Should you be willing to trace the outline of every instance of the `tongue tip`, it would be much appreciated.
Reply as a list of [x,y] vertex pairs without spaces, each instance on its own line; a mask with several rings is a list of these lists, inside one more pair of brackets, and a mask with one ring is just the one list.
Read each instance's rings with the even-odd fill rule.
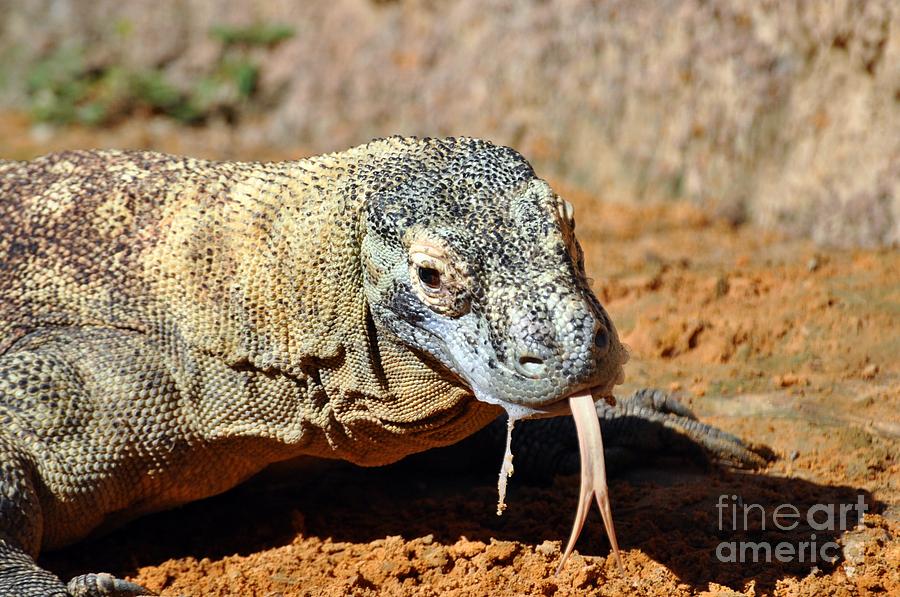
[[[624,575],[626,571],[624,565],[619,549],[614,547],[611,556],[615,559],[617,570],[618,568],[619,573]],[[566,552],[562,556],[554,573],[555,576],[559,576],[562,571],[570,553],[571,552]]]

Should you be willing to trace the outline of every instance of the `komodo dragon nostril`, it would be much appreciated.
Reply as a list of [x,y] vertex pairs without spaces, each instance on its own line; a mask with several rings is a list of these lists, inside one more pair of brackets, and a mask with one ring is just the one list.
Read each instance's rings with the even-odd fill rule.
[[606,327],[600,324],[595,332],[594,341],[596,352],[599,356],[603,356],[608,352],[610,345],[610,336]]
[[546,370],[546,366],[543,359],[531,353],[521,353],[515,363],[515,367],[519,373],[527,377],[534,378],[542,377]]

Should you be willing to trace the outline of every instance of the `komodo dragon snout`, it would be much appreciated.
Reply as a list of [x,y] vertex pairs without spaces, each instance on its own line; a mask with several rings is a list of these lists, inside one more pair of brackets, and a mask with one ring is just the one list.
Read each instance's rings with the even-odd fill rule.
[[426,157],[411,167],[409,161],[382,164],[377,174],[380,184],[368,199],[362,255],[366,293],[376,325],[430,356],[464,380],[480,400],[497,404],[520,416],[538,415],[565,403],[563,399],[582,389],[594,388],[594,396],[607,396],[623,378],[622,364],[628,359],[612,322],[590,288],[584,271],[583,254],[575,237],[572,207],[536,176],[523,157],[511,149],[473,140],[466,151],[442,151],[440,142],[430,146]]

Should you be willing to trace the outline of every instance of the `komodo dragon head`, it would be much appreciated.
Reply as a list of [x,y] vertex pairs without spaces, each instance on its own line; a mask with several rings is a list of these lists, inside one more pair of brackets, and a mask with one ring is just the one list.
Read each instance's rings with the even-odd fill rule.
[[432,358],[464,380],[479,400],[502,406],[515,418],[551,412],[572,394],[591,388],[595,397],[608,396],[614,385],[623,381],[622,365],[628,358],[610,318],[589,287],[584,268],[583,253],[574,235],[573,207],[536,176],[527,161],[514,150],[475,139],[402,140],[368,172],[360,172],[369,189],[362,252],[365,292],[374,321],[409,346]]

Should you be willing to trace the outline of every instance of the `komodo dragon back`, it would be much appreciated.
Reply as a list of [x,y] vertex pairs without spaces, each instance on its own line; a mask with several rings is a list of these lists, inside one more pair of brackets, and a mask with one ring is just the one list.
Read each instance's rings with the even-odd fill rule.
[[[0,281],[0,292],[15,301],[15,311],[3,320],[5,338],[10,325],[26,325],[33,329],[48,325],[108,325],[148,332],[165,319],[177,326],[190,344],[219,355],[230,362],[249,360],[260,367],[295,368],[305,357],[334,358],[345,336],[335,327],[338,322],[360,320],[359,278],[351,256],[359,231],[352,214],[361,208],[346,200],[328,160],[273,164],[211,162],[147,152],[77,151],[52,155],[8,169],[0,193],[3,213],[2,248],[7,256]],[[17,293],[15,285],[23,279],[33,281],[33,291]]]

